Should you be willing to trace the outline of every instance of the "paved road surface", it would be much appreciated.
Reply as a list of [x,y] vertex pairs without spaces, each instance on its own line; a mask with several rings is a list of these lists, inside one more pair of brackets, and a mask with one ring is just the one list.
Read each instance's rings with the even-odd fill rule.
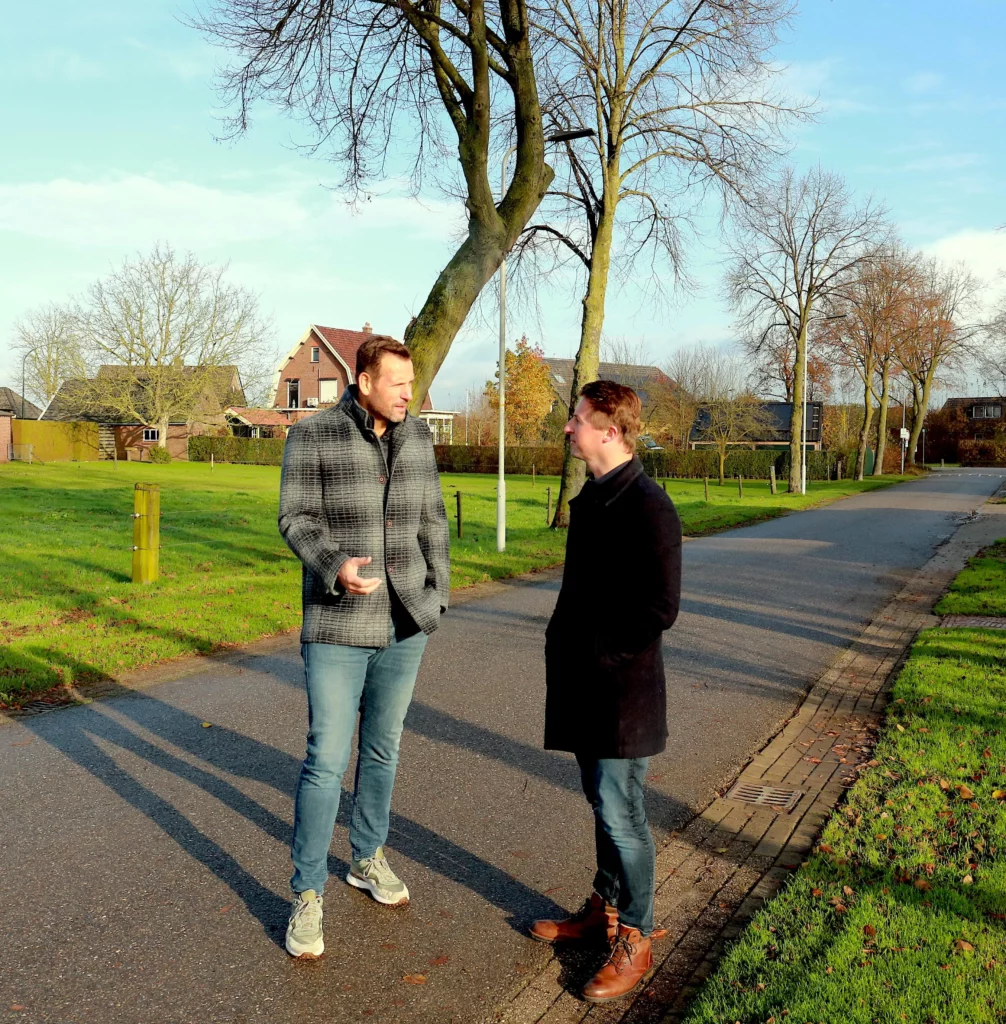
[[[591,828],[571,758],[540,750],[543,704],[542,633],[559,585],[554,576],[540,583],[512,585],[453,609],[428,648],[404,740],[389,848],[414,897],[410,909],[390,912],[334,878],[326,892],[326,958],[316,963],[293,963],[280,948],[287,911],[291,798],[303,745],[305,705],[297,645],[283,641],[146,690],[0,727],[0,1018],[50,1024],[221,1024],[229,1022],[477,1021],[547,954],[520,933],[529,918],[578,904],[591,885]],[[1004,473],[967,471],[940,475],[686,545],[684,611],[667,640],[670,748],[651,762],[647,805],[658,841],[686,822],[789,715],[808,686],[965,517],[1001,484]],[[332,874],[345,873],[345,813],[333,843]],[[603,565],[598,571],[598,615],[617,594],[605,593]],[[425,985],[402,980],[424,974]]]

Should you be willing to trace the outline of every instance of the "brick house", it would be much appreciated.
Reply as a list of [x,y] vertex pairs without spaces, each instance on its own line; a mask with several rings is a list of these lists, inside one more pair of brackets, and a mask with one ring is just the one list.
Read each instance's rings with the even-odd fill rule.
[[[45,421],[97,423],[99,434],[99,458],[144,461],[150,448],[161,446],[161,427],[112,409],[96,408],[87,397],[94,392],[87,381],[71,379],[64,382],[38,418]],[[227,421],[225,410],[233,405],[243,406],[244,394],[237,366],[222,366],[215,369],[203,392],[184,415],[174,415],[170,418],[164,447],[174,459],[188,459],[188,437],[226,431]],[[97,373],[106,388],[108,380],[123,379],[122,387],[134,386],[137,375],[135,368],[102,365]]]
[[13,456],[13,442],[12,425],[13,415],[10,411],[4,410],[0,410],[0,463],[10,462]]
[[[277,367],[274,381],[271,408],[282,411],[292,423],[311,415],[319,409],[337,403],[347,387],[355,382],[356,355],[361,343],[375,335],[367,322],[360,332],[312,324]],[[431,394],[427,394],[419,415],[430,427],[436,444],[452,443],[453,412],[435,410]]]

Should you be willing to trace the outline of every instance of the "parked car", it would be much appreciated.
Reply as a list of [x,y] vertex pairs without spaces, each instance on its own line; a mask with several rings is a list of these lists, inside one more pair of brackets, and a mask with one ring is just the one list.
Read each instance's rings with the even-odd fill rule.
[[649,451],[660,451],[664,450],[663,446],[656,443],[650,435],[646,434],[639,435],[637,443],[645,449]]

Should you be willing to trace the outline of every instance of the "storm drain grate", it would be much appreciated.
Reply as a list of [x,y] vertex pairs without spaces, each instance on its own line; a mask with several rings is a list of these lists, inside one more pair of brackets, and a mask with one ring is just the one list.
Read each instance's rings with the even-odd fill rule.
[[801,790],[786,790],[763,786],[744,783],[737,783],[730,791],[725,798],[754,805],[770,807],[775,810],[790,812],[795,807],[803,794]]

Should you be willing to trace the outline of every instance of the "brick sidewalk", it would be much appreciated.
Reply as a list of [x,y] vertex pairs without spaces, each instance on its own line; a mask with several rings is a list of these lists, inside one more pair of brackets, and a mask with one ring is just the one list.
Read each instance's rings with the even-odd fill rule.
[[657,853],[656,920],[669,934],[654,944],[655,967],[635,998],[595,1007],[574,996],[599,963],[595,957],[559,948],[540,974],[526,980],[486,1019],[505,1024],[616,1024],[677,1024],[700,983],[711,974],[727,942],[737,937],[760,906],[775,893],[811,849],[826,819],[863,767],[877,764],[870,759],[888,688],[918,631],[942,623],[930,610],[970,555],[1006,534],[1006,505],[985,505],[980,516],[966,523],[912,579],[813,686],[795,715],[739,774],[736,784],[801,794],[791,812],[720,796]]

